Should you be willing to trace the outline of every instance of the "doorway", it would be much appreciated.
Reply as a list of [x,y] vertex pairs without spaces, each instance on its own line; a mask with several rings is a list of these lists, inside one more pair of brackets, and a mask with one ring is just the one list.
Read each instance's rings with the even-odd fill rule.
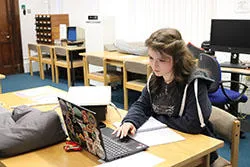
[[19,11],[19,7],[18,0],[1,0],[0,3],[0,57],[0,73],[6,75],[10,74],[23,73],[23,59],[22,52],[21,37],[20,26]]

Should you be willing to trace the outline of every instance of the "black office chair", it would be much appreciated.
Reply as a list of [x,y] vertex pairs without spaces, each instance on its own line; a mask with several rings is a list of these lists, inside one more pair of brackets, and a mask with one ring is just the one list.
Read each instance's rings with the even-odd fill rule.
[[203,48],[206,54],[213,55],[215,55],[215,51],[212,51],[210,47],[210,41],[203,41],[201,45],[201,48]]
[[187,44],[187,47],[189,50],[193,55],[195,59],[199,59],[199,55],[202,53],[205,53],[205,50],[202,48],[200,48],[196,46],[190,42]]
[[[248,87],[244,84],[240,82],[236,81],[222,81],[221,78],[221,70],[220,65],[216,59],[216,58],[207,54],[203,53],[201,53],[199,57],[198,67],[207,70],[211,78],[215,80],[215,81],[210,87],[208,91],[209,93],[209,98],[212,104],[213,105],[225,110],[229,112],[235,116],[238,117],[238,109],[236,108],[240,102],[245,103],[248,99],[248,97],[244,94]],[[240,84],[238,85],[243,88],[241,92],[237,92],[224,87],[224,83],[228,83],[233,84],[231,83]]]

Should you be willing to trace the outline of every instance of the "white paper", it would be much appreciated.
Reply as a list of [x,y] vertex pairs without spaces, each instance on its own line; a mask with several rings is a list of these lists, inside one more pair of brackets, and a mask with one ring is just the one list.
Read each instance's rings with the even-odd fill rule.
[[43,95],[54,94],[52,93],[56,94],[59,92],[53,89],[50,89],[46,86],[43,87],[33,88],[32,89],[22,90],[15,93],[17,96],[26,97],[33,97]]
[[135,136],[130,136],[136,140],[141,142],[149,146],[159,145],[161,144],[165,144],[178,141],[184,140],[185,138],[180,135],[172,130],[173,129],[167,128],[161,128],[163,129],[159,129],[145,132],[136,133]]
[[78,105],[88,106],[95,105],[106,105],[110,104],[111,100],[111,87],[109,86],[77,86],[73,87],[70,87],[68,91],[68,93],[66,99],[71,102]]
[[150,117],[137,131],[137,132],[141,132],[154,130],[164,128],[168,127],[166,126],[168,125],[164,124],[161,122],[157,120],[153,117]]
[[137,153],[133,155],[132,155],[122,158],[109,162],[98,165],[98,167],[131,167],[135,166],[140,167],[151,167],[156,165],[164,161],[165,160],[152,154],[144,151],[143,152]]
[[58,103],[58,99],[57,97],[65,98],[65,95],[57,93],[57,94],[44,95],[38,96],[31,98],[32,101],[42,104],[51,104]]
[[[186,139],[171,129],[169,128],[164,124],[152,117],[150,117],[137,131],[135,135],[136,136],[129,136],[131,137],[138,141],[139,141],[149,146],[164,144],[183,140]],[[120,126],[120,122],[116,122],[112,124],[116,127]]]
[[60,35],[60,39],[62,40],[63,39],[67,39],[67,25],[65,24],[61,24],[59,25],[59,29],[60,33],[59,31]]
[[45,88],[43,91],[42,87],[41,89],[37,89],[27,90],[19,91],[15,93],[17,96],[24,97],[29,97],[41,95],[41,92],[42,94],[44,90],[46,90]]
[[[167,125],[162,123],[154,118],[155,117],[150,117],[138,130],[137,128],[137,133],[145,131],[155,130],[157,129],[166,128],[167,126]],[[119,127],[121,123],[119,122],[114,122],[113,124],[115,127]]]
[[[28,98],[32,100],[33,102],[34,103],[25,104],[23,105],[34,106],[39,105],[56,104],[58,103],[58,101],[57,97],[65,98],[66,94],[62,92],[58,92],[58,91],[53,89],[49,89],[49,88],[45,86],[46,87],[40,87],[32,89],[25,90],[19,91],[15,93],[18,96]],[[17,106],[12,106],[12,108],[15,107]]]

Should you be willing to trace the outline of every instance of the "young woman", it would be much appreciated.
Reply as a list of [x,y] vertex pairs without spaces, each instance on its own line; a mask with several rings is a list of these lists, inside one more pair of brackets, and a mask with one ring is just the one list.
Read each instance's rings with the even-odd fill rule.
[[[206,72],[196,69],[194,58],[187,48],[185,43],[182,39],[180,32],[175,29],[168,28],[166,29],[161,29],[153,33],[145,42],[148,49],[148,54],[150,62],[150,65],[153,71],[152,75],[149,77],[147,85],[143,90],[141,95],[137,101],[130,107],[128,113],[122,121],[122,125],[113,132],[118,137],[122,138],[129,133],[134,135],[137,129],[151,116],[166,124],[169,127],[183,132],[195,134],[201,133],[206,135],[213,136],[212,132],[212,128],[208,120],[211,113],[211,104],[208,95],[207,89],[213,80],[207,77]],[[218,158],[217,152],[211,153],[211,163]]]

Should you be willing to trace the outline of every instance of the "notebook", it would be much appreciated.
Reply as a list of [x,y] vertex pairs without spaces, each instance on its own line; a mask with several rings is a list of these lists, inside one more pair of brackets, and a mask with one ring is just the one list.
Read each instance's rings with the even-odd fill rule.
[[62,112],[64,120],[70,139],[80,144],[82,148],[93,154],[97,156],[101,159],[105,161],[111,161],[123,157],[137,153],[144,150],[148,148],[148,146],[129,137],[128,136],[122,139],[120,139],[112,135],[113,130],[107,127],[100,129],[96,118],[96,113],[90,110],[72,103],[62,98],[58,97],[59,102]]
[[[136,134],[133,136],[131,136],[132,138],[149,146],[159,145],[161,144],[165,144],[178,141],[185,140],[185,138],[171,129],[167,127],[167,125],[163,123],[152,117],[150,117],[138,130],[137,128]],[[120,126],[120,122],[116,122],[112,124],[116,127]]]

